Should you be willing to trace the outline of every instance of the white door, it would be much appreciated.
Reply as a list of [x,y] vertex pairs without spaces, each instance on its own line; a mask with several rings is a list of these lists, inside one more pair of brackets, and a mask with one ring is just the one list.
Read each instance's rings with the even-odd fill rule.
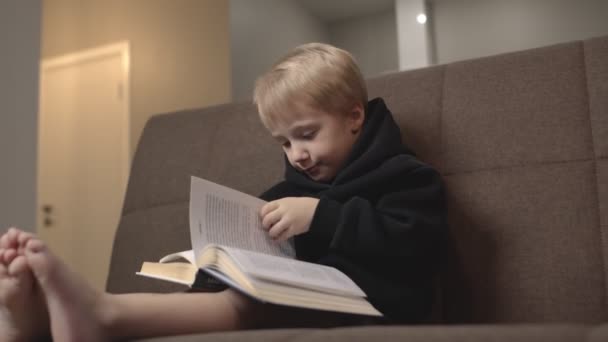
[[38,221],[37,233],[70,267],[88,279],[91,284],[101,290],[105,286],[114,234],[118,225],[129,169],[129,121],[128,84],[129,52],[127,43],[121,43],[43,61],[41,66],[40,95],[38,187]]

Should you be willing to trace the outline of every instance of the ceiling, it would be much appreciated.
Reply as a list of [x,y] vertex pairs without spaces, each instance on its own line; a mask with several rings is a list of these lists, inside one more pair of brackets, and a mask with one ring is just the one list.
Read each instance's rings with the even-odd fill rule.
[[394,8],[395,0],[296,0],[297,3],[323,22],[329,23],[347,19],[366,15],[372,13],[376,13],[390,10]]

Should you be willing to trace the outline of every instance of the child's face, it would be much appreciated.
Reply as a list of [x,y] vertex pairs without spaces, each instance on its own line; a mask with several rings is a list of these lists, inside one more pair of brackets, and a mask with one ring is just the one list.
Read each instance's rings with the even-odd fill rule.
[[315,181],[326,182],[331,181],[341,169],[346,161],[356,140],[359,136],[364,119],[364,113],[361,106],[356,106],[352,112],[346,115],[337,113],[328,113],[308,108],[293,116],[268,128],[273,137],[281,144],[291,165]]

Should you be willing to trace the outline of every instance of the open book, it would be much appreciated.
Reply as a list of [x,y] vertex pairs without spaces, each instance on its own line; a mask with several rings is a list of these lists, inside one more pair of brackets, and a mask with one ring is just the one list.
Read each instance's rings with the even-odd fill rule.
[[144,262],[138,275],[179,283],[195,288],[216,289],[229,286],[247,295],[263,302],[305,308],[375,316],[383,316],[366,299],[365,293],[349,278],[343,273],[335,268],[296,260],[293,240],[280,243],[274,241],[263,231],[258,212],[265,201],[241,192],[192,176],[190,194],[190,228],[191,242],[193,249],[168,255],[156,262]]

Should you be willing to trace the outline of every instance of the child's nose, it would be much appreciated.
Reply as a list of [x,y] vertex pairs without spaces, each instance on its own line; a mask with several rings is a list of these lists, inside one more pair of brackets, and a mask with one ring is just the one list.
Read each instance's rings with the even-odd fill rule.
[[309,155],[306,149],[301,146],[294,146],[293,153],[293,157],[295,162],[299,162],[307,160],[309,157]]

